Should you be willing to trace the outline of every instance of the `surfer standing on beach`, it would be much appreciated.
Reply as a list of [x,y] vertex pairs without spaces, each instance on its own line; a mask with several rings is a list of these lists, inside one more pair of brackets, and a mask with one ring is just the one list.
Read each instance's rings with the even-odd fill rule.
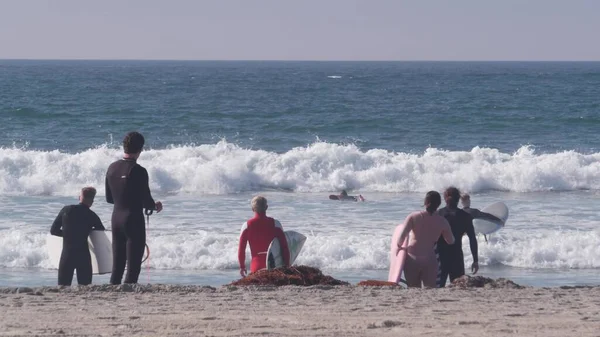
[[435,288],[438,271],[438,263],[434,249],[434,245],[441,235],[448,245],[452,245],[455,241],[448,221],[443,217],[437,214],[436,211],[441,203],[441,197],[439,193],[435,191],[431,191],[426,194],[424,202],[425,210],[412,213],[407,217],[402,226],[401,233],[398,240],[396,254],[402,249],[402,245],[407,237],[409,238],[406,250],[407,250],[406,261],[404,267],[404,273],[408,287],[418,287]]
[[451,282],[458,277],[465,275],[464,258],[462,248],[462,239],[463,235],[467,234],[469,238],[471,251],[473,258],[473,262],[471,267],[473,274],[476,274],[479,268],[478,261],[478,246],[474,228],[472,215],[457,207],[460,199],[460,191],[454,187],[449,187],[444,193],[444,198],[447,206],[439,210],[437,213],[446,218],[449,223],[456,242],[453,244],[447,244],[440,236],[437,246],[439,255],[441,272],[440,287],[444,287],[449,275]]
[[137,132],[129,132],[123,140],[124,155],[122,159],[112,163],[107,170],[106,179],[106,199],[108,203],[114,204],[111,221],[112,225],[112,241],[113,265],[110,283],[114,285],[120,284],[127,264],[127,272],[124,283],[137,283],[141,268],[143,255],[146,244],[146,230],[143,209],[161,211],[162,203],[153,201],[149,187],[149,179],[147,170],[136,162],[142,151],[145,141],[143,136]]
[[70,286],[72,284],[73,274],[76,269],[77,274],[77,280],[79,285],[89,285],[92,281],[92,270],[91,257],[88,245],[88,237],[92,230],[106,230],[96,213],[90,209],[94,201],[96,193],[96,189],[92,187],[86,187],[81,190],[79,198],[80,204],[66,206],[61,210],[51,226],[51,234],[63,238],[63,246],[60,259],[58,271],[58,285]]
[[284,260],[285,265],[289,266],[289,261],[290,255],[286,237],[283,231],[282,225],[279,221],[267,216],[266,213],[268,206],[266,198],[259,196],[255,196],[251,202],[251,206],[254,213],[254,217],[243,224],[239,240],[238,254],[238,258],[240,269],[240,275],[244,278],[247,274],[245,259],[246,247],[249,243],[251,254],[251,274],[266,267],[267,251],[271,242],[276,238],[278,238]]

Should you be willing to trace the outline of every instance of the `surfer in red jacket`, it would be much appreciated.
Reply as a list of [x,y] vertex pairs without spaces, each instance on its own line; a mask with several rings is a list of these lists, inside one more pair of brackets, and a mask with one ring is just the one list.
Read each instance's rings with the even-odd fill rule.
[[285,265],[289,267],[289,248],[280,222],[270,217],[266,217],[266,211],[268,207],[266,198],[261,196],[257,196],[252,199],[251,204],[255,216],[243,224],[240,235],[238,251],[238,258],[241,276],[245,277],[247,273],[246,269],[245,260],[246,245],[249,244],[252,258],[251,261],[251,274],[266,267],[267,251],[271,242],[276,238],[279,240],[284,259]]

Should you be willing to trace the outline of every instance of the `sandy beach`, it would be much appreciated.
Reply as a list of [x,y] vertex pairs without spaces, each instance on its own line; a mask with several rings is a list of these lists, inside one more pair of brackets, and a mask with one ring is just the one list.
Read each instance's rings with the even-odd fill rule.
[[274,287],[218,287],[151,285],[120,286],[98,285],[85,287],[0,288],[0,336],[46,336],[50,335],[73,336],[351,336],[437,336],[600,336],[600,287],[499,289],[459,289],[415,290],[352,286]]

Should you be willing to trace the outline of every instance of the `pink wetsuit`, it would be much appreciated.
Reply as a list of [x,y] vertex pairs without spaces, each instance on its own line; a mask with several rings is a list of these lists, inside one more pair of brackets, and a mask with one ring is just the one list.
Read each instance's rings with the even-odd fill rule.
[[404,273],[408,287],[421,287],[421,281],[423,286],[432,288],[436,287],[436,281],[438,270],[438,264],[434,250],[434,245],[440,237],[441,234],[448,244],[453,244],[455,240],[448,222],[445,218],[437,214],[430,214],[426,211],[419,211],[410,214],[406,219],[403,226],[397,246],[401,246],[407,236],[409,237],[407,249],[407,257],[404,268]]

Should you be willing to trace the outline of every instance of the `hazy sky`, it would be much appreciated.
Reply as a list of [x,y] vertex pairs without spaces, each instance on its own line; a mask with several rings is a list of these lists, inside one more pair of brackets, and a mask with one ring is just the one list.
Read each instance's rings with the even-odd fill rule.
[[600,0],[368,0],[38,0],[0,0],[0,58],[57,59],[154,59],[273,60],[600,60]]

